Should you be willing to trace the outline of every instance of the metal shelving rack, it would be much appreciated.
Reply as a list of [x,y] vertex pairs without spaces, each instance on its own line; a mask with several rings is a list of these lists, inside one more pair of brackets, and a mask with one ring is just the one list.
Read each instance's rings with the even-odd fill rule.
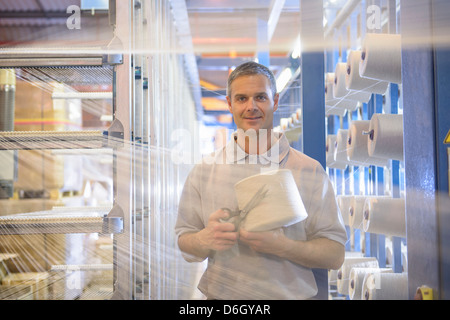
[[[38,235],[44,235],[44,240],[49,235],[66,235],[69,244],[80,235],[97,234],[102,236],[119,234],[123,232],[124,214],[115,208],[71,207],[66,211],[52,210],[18,214],[0,217],[0,233],[3,237],[18,236],[26,242],[28,238]],[[0,150],[52,150],[52,152],[73,150],[69,154],[78,154],[72,149],[92,151],[101,155],[104,150],[115,150],[123,145],[123,140],[113,126],[109,130],[104,132],[96,130],[88,131],[18,131],[0,132]],[[11,68],[32,73],[39,73],[53,79],[57,78],[63,82],[70,79],[65,73],[76,75],[84,74],[92,68],[96,70],[113,68],[120,63],[120,56],[114,63],[104,54],[90,54],[86,57],[78,53],[72,56],[67,50],[64,54],[56,53],[41,54],[24,52],[20,49],[9,48],[0,50],[0,64],[2,68]],[[83,294],[83,288],[78,286],[72,287],[69,279],[89,279],[90,276],[80,275],[80,271],[92,274],[101,266],[94,268],[90,265],[85,265],[82,269],[75,265],[69,265],[74,271],[70,273],[58,272],[50,267],[47,271],[51,279],[50,283],[66,283],[65,291],[54,293],[53,298],[68,297],[75,297]],[[88,257],[74,256],[67,256],[62,263],[79,263]],[[5,294],[5,298],[10,299],[14,292],[20,285],[2,289]],[[24,260],[34,259],[27,254],[27,250],[20,247],[14,249],[25,256]],[[47,251],[45,261],[51,256],[58,253]],[[21,246],[17,238],[10,238],[17,242],[17,246]],[[67,271],[68,264],[60,267]],[[45,267],[38,265],[37,269]],[[81,246],[85,244],[76,243]],[[30,294],[25,298],[30,298]]]
[[[195,266],[187,266],[178,252],[174,230],[180,188],[193,162],[180,164],[172,160],[173,135],[176,130],[185,130],[192,138],[196,137],[197,124],[201,117],[202,107],[200,102],[201,94],[196,63],[192,49],[185,1],[172,0],[146,1],[116,1],[116,11],[121,13],[116,16],[115,25],[116,35],[125,52],[122,66],[118,66],[116,74],[116,105],[113,116],[123,127],[123,136],[127,146],[115,159],[116,176],[115,201],[124,213],[124,232],[116,237],[117,252],[115,258],[116,275],[113,299],[137,300],[156,299],[188,299],[195,287],[191,273]],[[197,150],[188,150],[192,155]]]
[[[31,50],[9,49],[0,51],[0,67],[27,68],[56,68],[60,70],[75,68],[107,68],[112,71],[112,109],[113,120],[108,130],[91,132],[80,140],[80,132],[40,132],[23,134],[16,132],[0,135],[0,138],[19,149],[24,140],[42,147],[44,142],[49,142],[44,148],[111,148],[113,158],[113,207],[104,215],[77,216],[71,220],[63,218],[53,220],[44,215],[20,215],[11,219],[1,219],[2,230],[19,234],[25,232],[42,233],[86,232],[111,233],[113,238],[113,299],[189,299],[195,287],[192,266],[185,264],[176,246],[176,239],[173,235],[179,194],[184,179],[194,162],[178,163],[172,159],[174,144],[172,133],[178,129],[191,134],[192,138],[196,137],[197,124],[201,116],[202,107],[200,101],[201,95],[195,57],[193,55],[185,2],[176,0],[140,1],[136,0],[120,1],[110,0],[109,5],[110,24],[114,30],[114,37],[107,48],[82,49],[72,54],[69,49],[61,53]],[[192,155],[197,151],[189,150]],[[66,268],[59,266],[58,270]]]
[[[327,72],[333,72],[337,62],[347,62],[347,50],[356,50],[360,44],[367,31],[381,33],[397,33],[398,5],[395,0],[391,1],[369,1],[348,1],[344,7],[348,10],[342,10],[335,18],[338,23],[334,23],[326,32],[329,41],[335,44],[334,48],[329,48],[326,52],[326,66]],[[399,198],[404,196],[404,183],[403,164],[396,160],[390,160],[387,167],[370,166],[366,167],[348,165],[345,170],[327,168],[330,177],[334,182],[337,195],[384,195],[388,191],[393,198]],[[349,111],[343,117],[331,115],[327,119],[327,134],[336,134],[339,129],[348,129],[352,120],[371,120],[373,113],[386,113],[397,114],[402,112],[399,100],[399,85],[391,83],[385,96],[373,94],[368,103],[363,103],[354,111]],[[354,243],[348,242],[346,251],[362,252],[364,256],[377,258],[380,268],[386,267],[386,248],[385,235],[364,233],[363,230],[355,229],[347,226],[349,239],[353,239]],[[385,9],[387,22],[381,29],[375,30],[366,29],[366,10],[371,4]],[[392,268],[394,272],[401,273],[406,268],[406,261],[402,261],[401,248],[402,241],[406,246],[406,239],[396,237],[392,237],[392,249],[393,253]],[[361,179],[364,182],[361,189]]]
[[[449,115],[448,108],[443,105],[448,99],[448,90],[442,89],[448,86],[448,43],[441,41],[448,26],[448,20],[443,12],[449,12],[449,4],[444,1],[408,1],[402,2],[394,0],[364,0],[362,1],[348,1],[339,14],[335,17],[337,22],[325,32],[335,41],[336,46],[326,51],[326,72],[333,72],[336,62],[345,62],[347,49],[354,49],[366,32],[398,33],[402,35],[402,85],[390,84],[388,92],[384,96],[374,95],[370,101],[354,112],[348,113],[345,117],[331,116],[327,117],[327,134],[335,134],[339,128],[347,129],[351,120],[369,120],[374,113],[403,114],[404,138],[404,161],[391,160],[388,166],[384,168],[378,167],[360,168],[349,166],[344,170],[328,168],[329,174],[334,183],[338,195],[358,194],[363,193],[367,195],[383,195],[387,190],[393,198],[404,197],[406,206],[406,238],[392,237],[393,255],[392,268],[394,272],[408,271],[409,298],[414,299],[419,288],[424,286],[432,289],[435,300],[448,298],[448,280],[449,267],[447,251],[448,243],[448,213],[449,194],[448,189],[448,163],[447,148],[443,142],[448,131]],[[385,237],[383,234],[365,234],[364,255],[378,258],[380,268],[386,265]],[[372,4],[382,8],[384,23],[381,30],[366,30],[366,8]],[[347,245],[347,251],[358,251],[363,250],[358,243],[359,231],[348,228],[349,237],[355,235],[355,246]],[[407,261],[402,261],[401,248],[403,244],[407,249]],[[359,180],[363,178],[365,190],[360,190]],[[339,44],[338,39],[342,39],[342,45]]]
[[[18,131],[0,132],[0,149],[4,150],[73,149],[91,149],[114,148],[122,145],[111,128],[111,132],[90,131]],[[71,54],[68,49],[58,53],[56,49],[49,53],[45,48],[39,53],[30,49],[16,48],[1,48],[0,53],[0,68],[13,68],[20,69],[35,68],[48,71],[43,74],[52,74],[55,67],[59,70],[82,67],[93,68],[109,68],[121,63],[121,55],[114,54],[110,55],[99,52],[98,48],[91,50],[85,47],[86,54],[77,53]],[[65,229],[64,233],[96,232],[105,233],[120,233],[122,226],[122,217],[106,214],[98,217],[77,215],[77,217],[53,217],[50,213],[46,215],[23,215],[2,217],[1,221],[2,227],[0,233],[6,235],[15,234],[58,233],[58,225],[66,224],[74,226]],[[80,226],[85,227],[85,232]]]

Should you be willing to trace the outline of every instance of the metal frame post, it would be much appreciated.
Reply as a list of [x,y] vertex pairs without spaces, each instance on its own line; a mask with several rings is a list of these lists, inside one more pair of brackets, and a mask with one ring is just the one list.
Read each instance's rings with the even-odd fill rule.
[[[132,227],[131,214],[133,206],[132,199],[132,168],[131,161],[132,157],[130,149],[129,155],[125,150],[120,150],[114,157],[114,165],[115,205],[118,205],[124,213],[124,232],[121,234],[114,235],[114,243],[115,247],[114,252],[114,272],[115,276],[114,283],[114,292],[113,299],[125,299],[127,300],[132,298],[132,288],[130,288],[132,281],[132,268],[131,264],[132,258]],[[123,126],[123,137],[128,149],[132,136],[132,119],[131,108],[132,104],[130,91],[132,86],[131,83],[133,77],[131,57],[128,52],[131,47],[131,5],[130,1],[116,1],[116,12],[122,13],[116,16],[115,29],[115,35],[122,45],[123,55],[123,64],[116,66],[114,71],[115,75],[114,102],[115,105],[114,120],[119,121]],[[120,90],[117,89],[120,84]]]
[[[302,44],[301,69],[301,101],[303,120],[303,131],[302,138],[303,152],[321,163],[324,168],[326,167],[325,137],[326,131],[325,125],[324,74],[324,58],[323,5],[322,1],[310,0],[300,0],[301,38]],[[327,270],[321,269],[313,269],[319,290],[316,299],[328,299],[328,277]]]
[[[432,39],[432,0],[411,0],[402,2],[401,10],[402,24],[402,76],[404,116],[404,146],[406,197],[406,219],[408,254],[408,274],[409,298],[414,297],[416,289],[422,285],[426,285],[434,289],[436,295],[439,290],[439,267],[438,222],[436,197],[437,191],[437,172],[436,161],[438,154],[436,148],[436,142],[434,70],[434,64],[432,43],[427,41]],[[418,39],[428,40],[419,42]],[[419,123],[422,129],[418,128]]]
[[441,43],[442,39],[447,39],[450,25],[448,18],[448,12],[450,12],[450,2],[443,0],[434,0],[432,3],[432,19],[434,51],[435,108],[436,132],[437,187],[439,192],[437,202],[438,226],[440,285],[439,294],[441,299],[450,299],[450,250],[449,246],[450,240],[450,214],[449,174],[448,149],[450,145],[445,145],[444,141],[450,129],[450,106],[449,108],[450,94],[449,90],[450,84],[450,79],[449,75],[450,69],[450,46],[448,42]]

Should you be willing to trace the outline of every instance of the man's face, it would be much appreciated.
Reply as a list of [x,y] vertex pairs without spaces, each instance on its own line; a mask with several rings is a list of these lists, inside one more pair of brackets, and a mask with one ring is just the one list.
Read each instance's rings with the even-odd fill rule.
[[231,97],[227,97],[229,109],[233,115],[237,128],[244,130],[254,129],[257,133],[259,129],[273,129],[273,113],[277,110],[278,104],[278,93],[273,98],[268,77],[261,75],[240,76],[231,83]]

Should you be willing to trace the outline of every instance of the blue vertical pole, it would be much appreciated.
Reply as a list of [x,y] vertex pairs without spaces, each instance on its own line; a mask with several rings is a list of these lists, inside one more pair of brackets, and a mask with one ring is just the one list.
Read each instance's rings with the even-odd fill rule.
[[[392,237],[393,260],[392,267],[394,272],[399,273],[403,271],[401,256],[401,245],[402,239],[398,237]],[[400,164],[398,160],[392,160],[391,163],[392,187],[392,194],[393,198],[400,198]],[[391,113],[396,115],[398,112],[398,84],[390,84]]]
[[[368,190],[367,195],[372,195],[375,189],[374,185],[376,180],[375,171],[375,166],[371,165],[368,169],[367,181],[367,185]],[[365,243],[365,256],[374,256],[374,252],[376,251],[373,246],[372,234],[368,233],[365,233],[364,241]],[[372,116],[375,112],[375,105],[374,101],[375,99],[375,95],[373,95],[367,104],[367,119],[370,120]]]
[[[436,44],[434,50],[435,92],[436,145],[437,169],[438,207],[439,254],[440,258],[439,266],[440,270],[440,288],[439,292],[441,299],[450,299],[450,213],[449,172],[450,168],[448,152],[450,144],[444,144],[444,141],[450,129],[450,109],[449,105],[450,99],[450,48],[447,41],[446,45]],[[432,24],[435,35],[439,38],[447,38],[450,25],[448,13],[450,12],[450,5],[449,1],[441,0],[434,0],[432,3]]]
[[[386,262],[385,249],[385,235],[381,234],[374,234],[372,235],[374,243],[374,247],[376,248],[375,255],[377,257],[380,267],[385,267]],[[376,194],[380,196],[384,195],[384,189],[385,185],[384,176],[384,167],[375,167],[376,173]],[[375,95],[375,113],[383,113],[383,96],[379,95]]]
[[[392,237],[392,247],[393,255],[392,268],[394,272],[399,273],[403,272],[401,249],[402,239],[398,237]],[[393,198],[400,198],[400,162],[397,160],[391,160],[391,173],[392,195]],[[388,13],[388,31],[392,34],[396,34],[398,29],[397,4],[397,0],[387,0]],[[390,108],[390,114],[398,114],[398,93],[399,87],[397,84],[391,83],[389,88]]]
[[[301,100],[303,120],[303,132],[302,136],[303,142],[303,152],[307,155],[317,160],[324,168],[326,167],[325,144],[325,136],[326,132],[325,127],[324,75],[324,47],[317,49],[323,38],[324,34],[323,27],[323,2],[315,0],[300,0],[300,28],[302,45],[301,70]],[[328,272],[324,269],[315,269],[313,270],[319,290],[316,298],[325,300],[328,299]]]
[[[437,197],[438,190],[437,183],[438,178],[437,165],[438,157],[436,136],[435,91],[434,49],[432,43],[416,43],[417,39],[432,39],[437,33],[433,32],[433,9],[439,11],[448,8],[448,0],[435,1],[431,0],[410,0],[401,2],[402,34],[402,67],[404,150],[406,201],[406,219],[408,254],[408,275],[409,297],[413,298],[418,287],[426,285],[434,289],[433,293],[435,297],[439,296],[441,280],[440,278],[441,270],[440,258],[449,259],[440,255],[439,234],[440,223],[438,214]],[[440,245],[445,248],[449,243]]]

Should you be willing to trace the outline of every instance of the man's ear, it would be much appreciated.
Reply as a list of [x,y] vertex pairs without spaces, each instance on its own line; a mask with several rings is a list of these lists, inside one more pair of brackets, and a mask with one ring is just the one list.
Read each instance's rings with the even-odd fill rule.
[[274,100],[273,112],[275,112],[276,111],[278,107],[279,97],[279,93],[276,93],[273,100]]
[[231,100],[229,96],[226,96],[226,99],[228,104],[228,108],[230,112],[231,114],[232,112]]

